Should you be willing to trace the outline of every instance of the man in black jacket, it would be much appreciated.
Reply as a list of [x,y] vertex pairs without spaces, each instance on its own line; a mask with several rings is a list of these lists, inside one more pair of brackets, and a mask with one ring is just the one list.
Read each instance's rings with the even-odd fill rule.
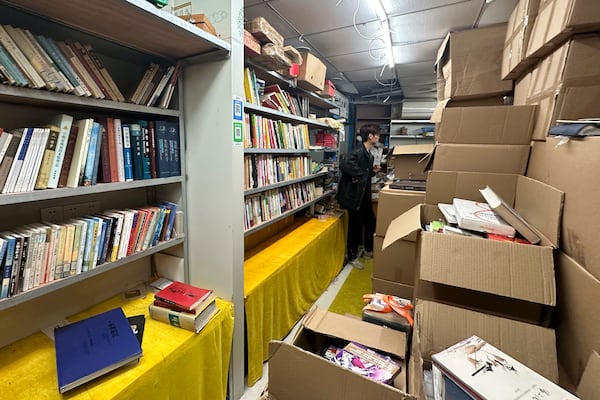
[[371,198],[371,179],[375,171],[373,167],[373,157],[370,152],[371,148],[378,143],[380,134],[379,126],[373,124],[366,124],[360,128],[359,136],[363,140],[346,157],[340,164],[341,175],[336,198],[341,207],[348,210],[349,221],[346,252],[347,250],[347,260],[356,268],[360,269],[364,267],[359,259],[358,246],[363,242],[366,255],[372,256],[373,246],[373,238],[375,227],[375,217],[372,209]]

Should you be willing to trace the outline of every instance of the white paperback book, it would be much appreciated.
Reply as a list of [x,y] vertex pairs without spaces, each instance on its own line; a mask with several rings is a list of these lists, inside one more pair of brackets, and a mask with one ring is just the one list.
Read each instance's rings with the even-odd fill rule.
[[487,203],[455,198],[453,204],[456,211],[456,215],[458,226],[465,229],[501,235],[513,238],[516,232],[514,228],[497,215],[489,206]]

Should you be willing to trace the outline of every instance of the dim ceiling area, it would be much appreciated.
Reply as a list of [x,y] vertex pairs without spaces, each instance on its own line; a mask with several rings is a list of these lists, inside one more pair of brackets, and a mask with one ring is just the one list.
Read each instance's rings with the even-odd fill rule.
[[507,21],[518,0],[245,0],[244,10],[247,21],[262,15],[285,39],[285,45],[290,45],[302,51],[309,51],[321,59],[327,67],[326,78],[331,80],[339,91],[353,98],[356,103],[396,103],[408,100],[431,100],[436,98],[436,81],[434,65],[438,49],[448,32],[487,26]]

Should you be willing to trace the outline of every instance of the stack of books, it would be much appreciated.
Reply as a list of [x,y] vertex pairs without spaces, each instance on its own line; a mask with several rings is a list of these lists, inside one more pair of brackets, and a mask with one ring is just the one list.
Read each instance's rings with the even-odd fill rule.
[[154,301],[149,307],[149,314],[153,319],[167,323],[171,325],[197,333],[201,331],[218,311],[215,300],[216,298],[212,289],[207,289],[198,287],[178,281],[173,281],[155,294]]

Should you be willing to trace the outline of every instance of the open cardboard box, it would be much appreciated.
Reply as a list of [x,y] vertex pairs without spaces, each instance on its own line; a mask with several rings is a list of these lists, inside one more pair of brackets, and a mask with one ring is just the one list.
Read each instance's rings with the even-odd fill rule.
[[387,354],[399,359],[405,359],[407,342],[405,333],[366,322],[351,316],[343,316],[313,307],[306,315],[299,330],[291,344],[273,340],[270,344],[269,373],[269,394],[273,399],[298,400],[310,399],[315,400],[356,400],[373,399],[392,400],[415,399],[405,392],[405,380],[396,378],[394,386],[379,383],[345,369],[327,360],[321,355],[327,346],[333,342],[344,345],[351,341],[360,343],[381,353]]
[[409,392],[420,400],[424,400],[423,387],[423,369],[430,369],[431,363],[431,356],[473,335],[477,335],[505,352],[537,372],[554,383],[558,383],[558,371],[555,338],[555,332],[551,329],[509,319],[472,311],[463,308],[451,306],[429,301],[417,299],[415,303],[415,321],[408,372],[409,382]]
[[597,378],[600,376],[600,355],[594,350],[591,354],[578,387],[577,392],[582,400],[592,400],[600,398],[600,385]]
[[[459,172],[430,172],[427,185],[425,204],[414,207],[391,222],[384,238],[383,249],[398,240],[417,234],[417,282],[415,296],[468,307],[486,312],[544,325],[549,323],[550,314],[556,303],[553,250],[557,247],[564,193],[548,185],[520,175]],[[484,201],[479,191],[488,185],[538,230],[542,238],[540,246],[454,235],[448,235],[425,231],[424,226],[433,220],[444,218],[437,207],[437,203],[452,203],[453,197],[480,201]]]
[[394,146],[392,154],[392,162],[394,169],[394,177],[400,179],[409,179],[426,180],[426,159],[427,154],[431,153],[433,149],[433,144],[417,144],[415,145],[408,145]]

